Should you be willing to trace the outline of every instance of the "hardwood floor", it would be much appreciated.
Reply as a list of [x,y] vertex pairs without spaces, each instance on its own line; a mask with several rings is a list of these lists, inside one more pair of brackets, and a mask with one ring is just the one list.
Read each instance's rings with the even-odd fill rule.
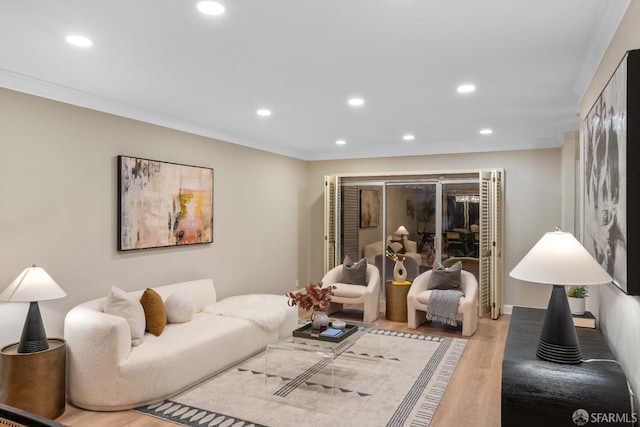
[[[431,423],[431,427],[445,427],[471,425],[475,427],[494,427],[500,425],[500,402],[502,358],[506,339],[510,316],[504,315],[497,320],[486,318],[480,319],[477,332],[470,338]],[[79,426],[104,427],[122,426],[133,427],[170,427],[174,424],[132,411],[106,412],[85,411],[68,404],[65,413],[56,421],[71,427]],[[418,328],[419,332],[444,336],[461,337],[460,332],[443,327],[432,327],[425,323]],[[408,331],[407,323],[387,321],[383,316],[377,322],[379,328]],[[348,319],[357,318],[358,313],[347,310],[331,316]]]

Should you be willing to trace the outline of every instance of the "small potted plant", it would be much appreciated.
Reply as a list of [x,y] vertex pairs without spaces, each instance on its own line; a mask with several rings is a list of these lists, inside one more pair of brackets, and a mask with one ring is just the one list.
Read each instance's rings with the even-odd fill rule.
[[588,294],[588,289],[582,285],[569,287],[566,291],[572,315],[583,315],[585,312],[585,299]]
[[298,292],[290,292],[285,295],[289,298],[288,304],[293,307],[297,305],[306,310],[313,310],[311,317],[313,329],[320,330],[326,329],[329,323],[329,319],[326,312],[330,306],[334,290],[336,286],[329,286],[323,287],[321,281],[316,284],[309,282],[306,286],[304,291]]

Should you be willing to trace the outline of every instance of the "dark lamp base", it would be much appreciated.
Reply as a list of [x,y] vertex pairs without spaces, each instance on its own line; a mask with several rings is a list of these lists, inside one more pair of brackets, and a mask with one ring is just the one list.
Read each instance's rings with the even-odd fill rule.
[[557,363],[570,364],[577,364],[581,363],[582,359],[581,351],[579,346],[567,346],[557,345],[540,340],[536,355],[541,359]]
[[32,353],[47,350],[49,346],[47,339],[38,304],[37,302],[30,302],[28,313],[23,329],[17,352],[20,353]]
[[32,353],[47,350],[49,347],[47,339],[41,340],[29,341],[20,341],[19,346],[17,352],[20,353]]
[[582,362],[582,357],[575,327],[566,295],[564,286],[558,285],[554,285],[547,309],[538,347],[536,355],[541,359],[555,363],[570,364],[578,364]]

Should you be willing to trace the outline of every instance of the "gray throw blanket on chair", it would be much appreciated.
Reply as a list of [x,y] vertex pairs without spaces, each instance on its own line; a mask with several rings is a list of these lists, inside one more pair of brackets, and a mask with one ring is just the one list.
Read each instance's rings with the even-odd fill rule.
[[448,325],[457,326],[456,315],[457,317],[459,302],[460,298],[464,295],[462,291],[458,290],[445,290],[436,289],[432,290],[428,301],[427,308],[426,319],[430,321],[436,321]]

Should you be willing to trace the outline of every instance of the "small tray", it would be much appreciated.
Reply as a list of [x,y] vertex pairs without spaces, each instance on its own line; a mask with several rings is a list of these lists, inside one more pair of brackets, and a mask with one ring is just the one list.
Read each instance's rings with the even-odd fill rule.
[[307,324],[293,331],[293,336],[296,337],[317,340],[321,341],[336,342],[340,342],[349,336],[355,333],[358,329],[358,325],[348,324],[344,327],[343,333],[337,336],[323,336],[318,334],[318,336],[313,336],[312,332],[316,333],[318,332],[312,329],[311,323],[307,323]]

